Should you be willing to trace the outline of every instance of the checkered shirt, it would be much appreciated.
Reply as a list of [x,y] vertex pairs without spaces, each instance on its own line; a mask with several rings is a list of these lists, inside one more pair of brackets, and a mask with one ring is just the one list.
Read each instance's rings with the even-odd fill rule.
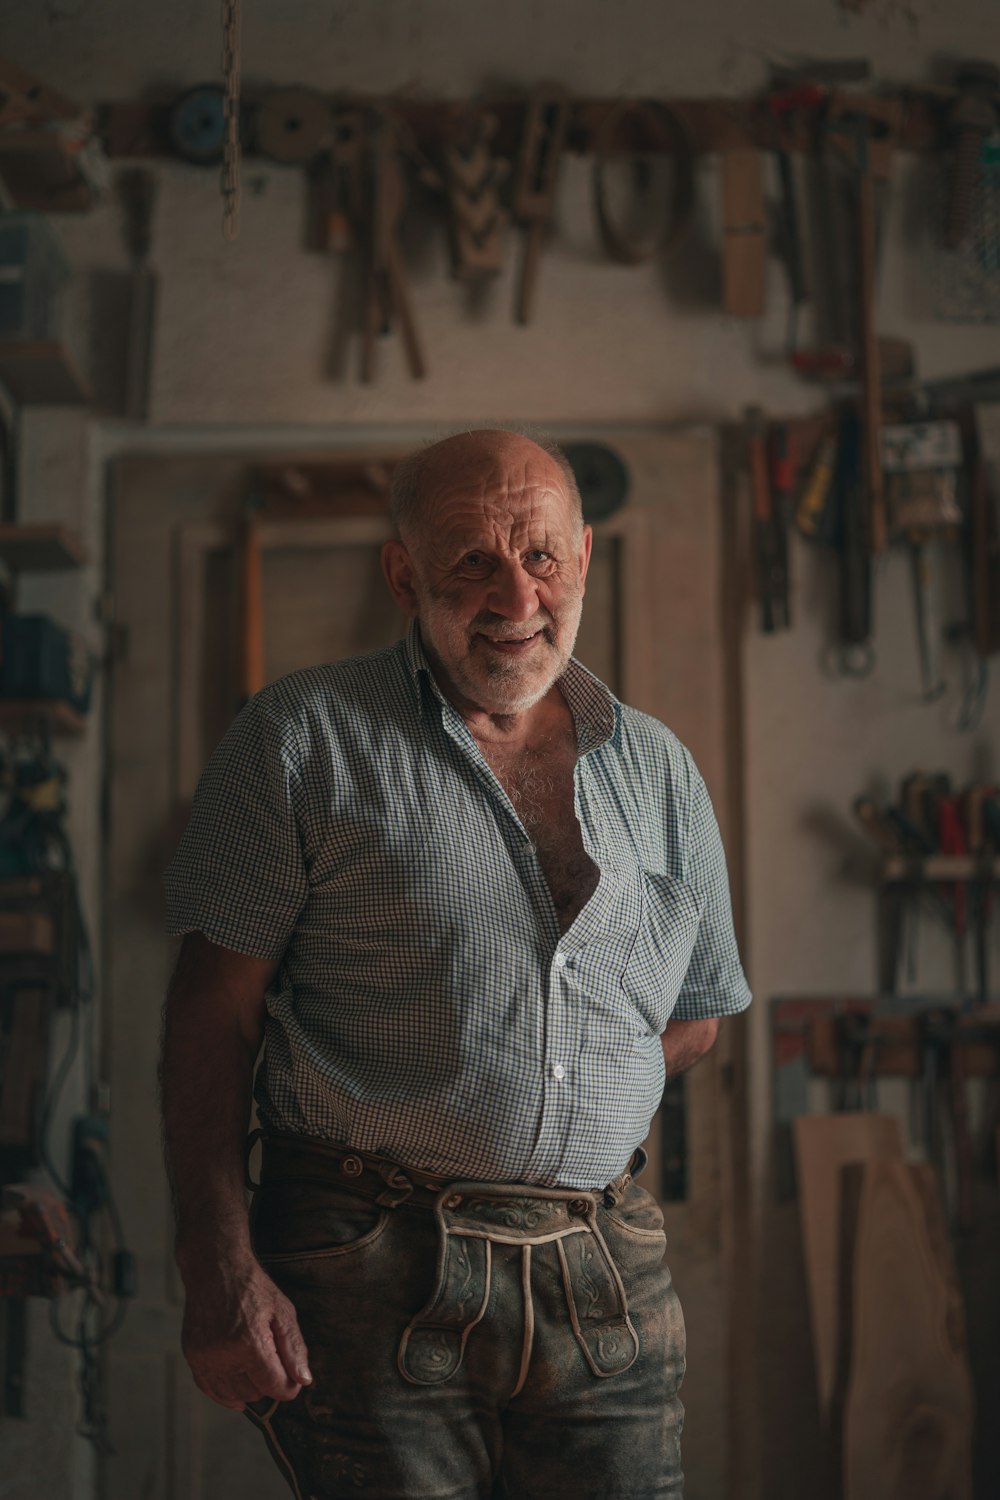
[[266,1001],[265,1050],[255,1089],[264,1127],[330,1139],[445,1177],[594,1189],[618,1174],[647,1132],[665,1082],[660,1034],[671,1019],[734,1015],[751,1001],[735,944],[723,848],[708,794],[689,753],[662,723],[620,704],[579,662],[571,662],[560,682],[577,734],[576,808],[587,853],[601,870],[596,891],[563,936],[534,846],[457,710],[445,700],[430,673],[415,626],[403,643],[372,654],[292,673],[263,689],[242,710],[203,771],[186,832],[165,876],[171,934],[198,931],[227,949],[280,962]]

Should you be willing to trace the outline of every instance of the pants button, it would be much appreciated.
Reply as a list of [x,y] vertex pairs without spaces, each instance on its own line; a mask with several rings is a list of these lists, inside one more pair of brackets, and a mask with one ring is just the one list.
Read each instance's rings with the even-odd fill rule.
[[456,1209],[462,1204],[462,1195],[458,1193],[452,1193],[444,1201],[443,1206],[447,1209]]
[[340,1163],[342,1173],[350,1177],[357,1177],[361,1175],[363,1171],[363,1164],[360,1158],[356,1156],[345,1156]]
[[571,1200],[569,1207],[570,1213],[581,1216],[585,1216],[589,1207],[588,1201],[583,1199]]

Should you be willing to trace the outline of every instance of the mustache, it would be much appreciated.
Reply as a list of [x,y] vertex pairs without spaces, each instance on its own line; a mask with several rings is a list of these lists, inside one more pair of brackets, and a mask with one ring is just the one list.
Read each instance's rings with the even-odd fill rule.
[[538,616],[527,622],[512,624],[502,616],[485,611],[473,619],[469,627],[470,633],[487,633],[494,639],[520,639],[553,627],[555,622],[547,612],[540,612]]

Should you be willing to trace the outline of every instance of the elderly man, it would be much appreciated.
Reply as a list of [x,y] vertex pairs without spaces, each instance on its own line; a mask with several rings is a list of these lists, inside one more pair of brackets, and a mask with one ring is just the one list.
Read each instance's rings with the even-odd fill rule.
[[[165,1139],[177,1213],[177,1259],[187,1293],[183,1346],[200,1389],[256,1422],[298,1500],[531,1500],[649,1500],[683,1493],[679,1449],[685,1328],[665,1262],[661,1212],[634,1179],[665,1075],[693,1064],[714,1042],[719,1020],[750,1002],[732,932],[724,858],[706,789],[688,753],[661,723],[622,705],[572,657],[592,544],[571,471],[559,450],[501,430],[450,437],[402,463],[393,482],[395,537],[382,551],[388,588],[412,622],[406,641],[386,651],[295,673],[268,686],[240,714],[204,772],[189,825],[167,876],[171,932],[186,935],[166,1006],[163,1076]],[[263,1041],[255,1092],[263,1133],[261,1173],[247,1216],[244,1159],[254,1064]]]

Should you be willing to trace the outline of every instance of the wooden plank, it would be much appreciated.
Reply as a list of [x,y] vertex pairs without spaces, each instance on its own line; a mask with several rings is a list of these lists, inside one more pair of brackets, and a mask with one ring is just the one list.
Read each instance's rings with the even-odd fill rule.
[[844,1405],[843,1440],[843,1500],[971,1500],[972,1383],[965,1354],[961,1321],[954,1316],[957,1297],[955,1275],[936,1193],[925,1172],[915,1180],[912,1169],[901,1160],[871,1160],[850,1172],[859,1174],[857,1227],[851,1262],[850,1370]]
[[763,157],[755,150],[725,151],[722,160],[723,182],[723,258],[724,308],[729,315],[739,317],[758,317],[764,312],[767,239],[763,187]]
[[887,1158],[903,1158],[898,1120],[891,1116],[856,1112],[836,1115],[800,1116],[792,1122],[800,1203],[800,1215],[810,1308],[810,1315],[820,1408],[824,1421],[829,1421],[835,1384],[838,1341],[838,1269],[840,1240],[840,1170],[849,1163]]
[[887,859],[882,871],[883,881],[919,884],[936,881],[981,879],[985,873],[994,881],[1000,880],[1000,859],[995,858],[965,855],[933,855],[925,858],[919,857],[892,856]]

